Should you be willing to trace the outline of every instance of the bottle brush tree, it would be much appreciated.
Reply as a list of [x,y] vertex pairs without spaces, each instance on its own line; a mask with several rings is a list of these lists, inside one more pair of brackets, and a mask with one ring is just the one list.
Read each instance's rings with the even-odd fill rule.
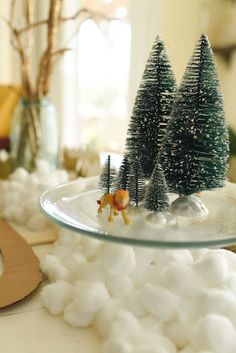
[[98,186],[102,191],[104,194],[108,194],[113,191],[116,178],[117,177],[115,169],[111,166],[111,157],[109,154],[108,156],[104,166],[102,173],[100,177]]
[[143,201],[145,193],[146,180],[142,169],[140,165],[139,159],[134,159],[130,164],[130,172],[128,182],[128,189],[131,202],[134,206],[138,207],[141,201]]
[[157,162],[153,172],[146,191],[144,202],[144,206],[146,209],[155,213],[167,211],[169,207],[168,190],[163,171],[161,165]]
[[163,41],[158,36],[155,41],[145,68],[139,89],[137,93],[128,131],[126,143],[126,150],[132,159],[139,158],[141,166],[144,172],[146,178],[150,178],[155,165],[156,160],[165,132],[167,124],[169,120],[175,92],[176,88],[175,78],[170,63],[168,59]]
[[168,186],[170,191],[183,195],[190,195],[205,190],[210,190],[223,187],[226,175],[229,151],[228,132],[226,124],[223,103],[223,99],[220,88],[214,56],[206,35],[202,35],[199,40],[192,57],[187,67],[177,94],[173,107],[171,115],[171,122],[168,126],[167,133],[159,159],[163,168]]
[[129,175],[130,171],[130,165],[127,154],[125,155],[122,162],[120,167],[119,170],[116,183],[116,189],[120,189],[127,190],[128,186]]

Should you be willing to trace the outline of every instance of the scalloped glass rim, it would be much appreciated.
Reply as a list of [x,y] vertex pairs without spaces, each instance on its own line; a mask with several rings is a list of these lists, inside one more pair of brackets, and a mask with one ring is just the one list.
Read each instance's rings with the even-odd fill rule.
[[[91,203],[89,203],[95,207],[97,191],[95,187],[97,184],[97,177],[93,178],[79,179],[78,180],[56,186],[44,192],[39,201],[39,207],[46,216],[55,223],[68,229],[86,236],[92,237],[99,240],[106,241],[128,245],[155,248],[194,248],[219,247],[236,244],[236,216],[235,219],[235,227],[230,237],[218,237],[204,240],[188,239],[173,241],[169,239],[159,239],[135,238],[130,235],[127,236],[115,235],[110,232],[99,228],[99,223],[95,224],[95,226],[91,226],[86,215],[86,205],[83,209],[80,216],[70,211],[76,210],[78,200],[83,200],[83,198],[92,198]],[[228,197],[235,207],[236,212],[236,195],[232,200],[230,197],[230,192],[228,192]],[[121,227],[118,224],[117,229],[133,230],[128,226]],[[159,234],[166,230],[161,229],[157,230],[153,230]],[[96,218],[96,211],[91,214]],[[85,202],[80,204],[84,207]],[[223,197],[227,197],[224,192]],[[235,188],[235,196],[236,194],[236,185]],[[216,191],[217,192],[220,196],[220,192]],[[148,227],[144,230],[147,231]]]

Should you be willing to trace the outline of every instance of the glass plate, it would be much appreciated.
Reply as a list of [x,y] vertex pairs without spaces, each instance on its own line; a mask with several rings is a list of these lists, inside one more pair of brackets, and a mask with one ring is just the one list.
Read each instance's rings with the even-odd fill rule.
[[39,205],[42,211],[54,222],[64,227],[87,236],[95,238],[100,240],[145,247],[170,248],[189,248],[212,247],[220,247],[236,243],[236,184],[227,183],[225,188],[219,191],[205,192],[200,196],[209,210],[209,215],[205,218],[198,219],[192,218],[178,217],[176,226],[170,225],[158,229],[156,226],[146,222],[145,217],[148,213],[142,212],[139,214],[130,212],[131,225],[124,225],[121,215],[114,217],[114,222],[107,224],[108,209],[105,209],[102,215],[97,216],[97,205],[96,201],[101,197],[101,192],[95,188],[99,179],[95,178],[89,178],[87,179],[79,179],[75,181],[60,185],[46,191],[40,198]]

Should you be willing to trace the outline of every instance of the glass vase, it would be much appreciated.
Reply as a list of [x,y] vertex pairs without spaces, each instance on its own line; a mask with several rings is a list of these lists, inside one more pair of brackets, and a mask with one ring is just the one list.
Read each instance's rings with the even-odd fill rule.
[[56,110],[54,106],[47,98],[35,99],[29,99],[21,98],[14,112],[10,137],[12,168],[23,167],[29,171],[34,171],[36,159],[42,159],[48,161],[51,166],[55,167],[58,165],[59,155],[59,145],[58,122]]

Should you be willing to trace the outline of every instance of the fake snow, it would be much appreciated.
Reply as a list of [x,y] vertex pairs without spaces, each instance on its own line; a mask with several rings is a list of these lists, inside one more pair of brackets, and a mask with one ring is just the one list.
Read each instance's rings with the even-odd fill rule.
[[66,171],[62,170],[52,170],[48,162],[39,159],[36,164],[36,169],[34,173],[29,173],[23,168],[17,168],[10,176],[8,180],[0,180],[0,212],[8,221],[12,221],[22,225],[31,230],[38,231],[42,230],[49,226],[49,222],[45,216],[44,217],[38,207],[38,200],[42,193],[49,188],[58,184],[68,181],[68,175]]
[[208,214],[208,210],[200,198],[196,196],[192,195],[190,196],[182,196],[173,201],[171,205],[171,212],[176,215],[186,217],[202,217],[207,215]]
[[49,278],[51,283],[43,288],[41,295],[44,305],[52,315],[62,315],[69,324],[76,327],[87,327],[92,325],[103,339],[102,353],[230,353],[236,353],[236,255],[226,250],[210,250],[206,249],[188,250],[165,250],[145,249],[100,242],[76,235],[69,231],[62,229],[51,255],[47,255],[41,265],[44,272]]

